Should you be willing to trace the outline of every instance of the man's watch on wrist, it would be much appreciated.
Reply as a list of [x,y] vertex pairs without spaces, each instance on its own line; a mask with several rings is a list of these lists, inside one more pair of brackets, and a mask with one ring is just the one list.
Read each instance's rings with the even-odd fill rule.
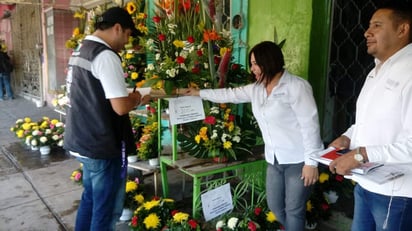
[[365,163],[365,160],[363,156],[360,152],[360,148],[358,148],[357,147],[356,152],[354,156],[354,159],[360,163],[362,164]]

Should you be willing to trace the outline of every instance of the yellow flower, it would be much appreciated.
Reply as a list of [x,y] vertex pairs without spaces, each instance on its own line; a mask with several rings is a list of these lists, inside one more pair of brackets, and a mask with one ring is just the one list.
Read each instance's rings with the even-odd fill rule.
[[128,180],[126,184],[126,193],[136,190],[138,187],[137,183],[133,181]]
[[160,219],[155,213],[153,213],[149,214],[144,220],[143,223],[144,223],[147,230],[151,229],[155,229],[159,225],[161,220]]
[[199,144],[201,140],[201,136],[200,135],[196,135],[195,138],[196,143],[198,143]]
[[178,223],[185,221],[187,221],[189,217],[189,214],[181,212],[176,213],[173,217],[173,220]]
[[126,5],[126,9],[130,15],[134,13],[135,13],[135,12],[137,9],[137,7],[135,3],[130,1],[130,3],[129,1]]
[[31,124],[29,123],[24,123],[22,126],[23,129],[25,130],[29,130],[31,128]]
[[27,117],[25,117],[24,120],[24,122],[29,123],[31,122],[31,118]]
[[144,201],[144,196],[142,194],[138,194],[134,196],[134,200],[136,201],[140,204],[142,204]]
[[143,205],[146,210],[149,210],[154,207],[159,206],[160,202],[160,200],[151,200],[153,201],[145,202]]
[[226,141],[226,143],[225,141],[223,145],[224,149],[230,149],[232,147],[232,143],[230,141]]
[[164,198],[163,201],[167,203],[174,203],[174,200],[170,198]]
[[329,180],[329,174],[328,174],[324,172],[322,172],[319,177],[319,181],[320,183],[324,183],[324,182]]
[[24,135],[24,130],[18,130],[16,134],[18,138],[22,138]]
[[134,56],[134,54],[132,53],[127,53],[125,57],[127,59],[132,59]]
[[277,220],[276,216],[275,215],[272,211],[270,211],[266,213],[266,220],[271,223],[272,223]]
[[311,204],[311,200],[308,200],[306,203],[306,210],[310,212],[312,211],[313,207],[312,202]]
[[75,12],[73,16],[74,18],[83,19],[85,18],[85,12]]
[[56,119],[52,119],[51,122],[51,124],[56,125],[59,121]]
[[131,75],[131,79],[135,80],[135,79],[139,78],[137,77],[139,76],[137,72],[132,72]]
[[80,34],[80,30],[77,26],[76,29],[75,27],[72,33],[73,37],[78,36]]
[[184,42],[180,40],[175,40],[174,42],[173,40],[173,45],[178,48],[183,48],[184,46]]

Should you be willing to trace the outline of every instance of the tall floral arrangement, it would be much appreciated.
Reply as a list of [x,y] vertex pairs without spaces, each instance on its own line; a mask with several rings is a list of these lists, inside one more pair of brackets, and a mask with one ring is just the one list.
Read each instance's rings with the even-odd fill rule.
[[67,40],[65,44],[66,48],[75,49],[84,38],[86,36],[85,31],[87,20],[87,10],[84,8],[80,8],[74,12],[73,17],[75,19],[78,21],[78,26],[77,26],[73,29],[72,36]]
[[207,110],[205,119],[203,121],[191,124],[186,133],[182,133],[178,134],[178,139],[180,142],[180,147],[191,155],[200,158],[218,158],[218,161],[227,160],[235,160],[246,155],[251,154],[251,147],[256,144],[256,134],[254,130],[248,129],[243,129],[238,125],[236,123],[236,116],[233,112],[233,109],[227,104],[215,104]]
[[182,87],[195,86],[202,88],[213,88],[217,86],[217,76],[216,71],[222,62],[222,57],[226,56],[225,60],[230,60],[230,52],[232,48],[232,42],[229,32],[223,30],[217,31],[211,16],[208,12],[214,12],[216,7],[212,4],[206,5],[201,4],[205,1],[189,0],[157,0],[156,5],[157,7],[156,14],[152,19],[152,25],[149,30],[149,34],[146,39],[144,44],[149,52],[153,54],[154,59],[152,63],[149,63],[146,69],[146,85],[156,88],[161,88],[165,90],[167,94],[173,93],[173,89]]
[[157,158],[159,153],[158,146],[158,139],[159,141],[158,132],[158,124],[156,107],[154,102],[147,106],[147,119],[142,131],[141,135],[137,144],[137,154],[140,160],[147,160],[153,158]]

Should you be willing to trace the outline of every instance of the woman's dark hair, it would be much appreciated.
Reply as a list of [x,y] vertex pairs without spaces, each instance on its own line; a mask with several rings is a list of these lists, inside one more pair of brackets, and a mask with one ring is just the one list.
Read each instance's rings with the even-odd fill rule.
[[265,82],[266,86],[274,78],[276,74],[283,71],[285,66],[283,54],[280,47],[276,43],[269,41],[265,41],[256,45],[250,50],[249,55],[249,67],[251,67],[251,55],[253,54],[255,58],[256,64],[260,67],[262,74],[262,78],[259,79],[258,82],[259,83]]

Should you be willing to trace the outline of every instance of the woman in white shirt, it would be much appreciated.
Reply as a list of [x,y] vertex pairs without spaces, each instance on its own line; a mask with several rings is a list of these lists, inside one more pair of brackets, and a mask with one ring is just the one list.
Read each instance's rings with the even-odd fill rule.
[[284,60],[282,52],[278,45],[269,41],[264,41],[253,47],[249,53],[249,64],[251,72],[256,77],[256,82],[242,87],[222,89],[197,89],[179,90],[180,93],[186,91],[185,95],[199,96],[203,99],[218,103],[251,103],[253,112],[261,130],[265,145],[265,158],[268,163],[266,175],[266,189],[268,206],[275,214],[279,222],[283,224],[286,230],[304,230],[305,223],[306,201],[311,191],[311,187],[318,179],[317,163],[309,158],[309,156],[323,149],[320,133],[317,109],[310,84],[305,80],[288,72],[284,68]]

